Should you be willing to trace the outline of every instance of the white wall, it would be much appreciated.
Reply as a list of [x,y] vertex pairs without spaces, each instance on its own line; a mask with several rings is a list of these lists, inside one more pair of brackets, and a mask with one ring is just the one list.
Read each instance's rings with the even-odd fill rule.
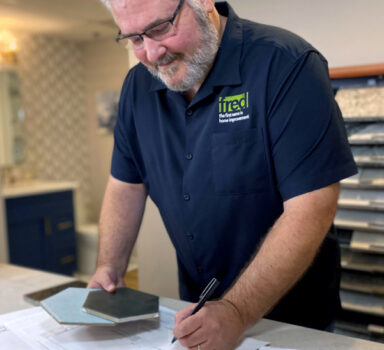
[[328,60],[330,67],[380,63],[384,62],[384,0],[323,0],[319,1],[305,0],[228,0],[239,16],[263,23],[279,26],[290,30],[300,35],[321,51]]
[[157,208],[150,198],[147,202],[146,208],[137,244],[139,275],[139,289],[149,293],[172,298],[179,298],[178,291],[177,268],[175,251],[171,243]]
[[90,152],[90,163],[91,201],[91,221],[98,221],[101,205],[106,183],[110,173],[111,157],[113,146],[113,133],[103,134],[98,130],[96,105],[96,97],[98,92],[103,91],[120,91],[124,79],[129,68],[127,52],[117,45],[113,39],[99,40],[85,45],[83,56],[85,67],[84,83],[85,89],[88,141]]

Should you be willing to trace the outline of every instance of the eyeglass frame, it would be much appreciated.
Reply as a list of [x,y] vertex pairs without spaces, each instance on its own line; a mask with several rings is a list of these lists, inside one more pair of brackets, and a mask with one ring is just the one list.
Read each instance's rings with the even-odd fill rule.
[[172,26],[173,28],[174,22],[184,2],[184,0],[180,0],[178,5],[174,12],[174,13],[170,19],[164,21],[154,25],[141,33],[127,34],[122,34],[120,29],[114,40],[118,43],[123,40],[138,36],[141,40],[143,43],[144,41],[143,35],[144,37],[144,35],[151,39],[156,40],[156,39],[152,37],[146,32],[150,31],[158,26],[162,25],[169,22]]

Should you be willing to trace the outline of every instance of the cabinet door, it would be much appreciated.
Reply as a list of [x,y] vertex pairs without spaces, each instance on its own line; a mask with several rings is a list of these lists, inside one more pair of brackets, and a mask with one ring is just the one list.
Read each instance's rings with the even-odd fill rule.
[[70,275],[75,271],[76,267],[75,222],[74,222],[73,199],[72,190],[62,192],[40,195],[12,198],[6,200],[6,206],[8,225],[8,237],[10,257],[10,262],[16,264]]
[[44,220],[41,218],[28,218],[27,220],[23,220],[19,222],[8,222],[8,231],[9,233],[8,238],[10,262],[14,264],[40,269],[45,269],[46,264],[45,259],[44,234]]
[[47,247],[50,251],[46,254],[48,258],[47,263],[47,268],[52,271],[59,272],[65,274],[70,274],[76,270],[76,254],[74,217],[72,207],[66,206],[65,208],[61,208],[50,214],[51,231],[51,235],[46,238],[48,242]]

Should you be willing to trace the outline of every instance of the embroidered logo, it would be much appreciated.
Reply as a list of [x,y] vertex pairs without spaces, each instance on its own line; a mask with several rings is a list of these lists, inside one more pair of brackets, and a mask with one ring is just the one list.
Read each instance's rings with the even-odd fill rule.
[[249,94],[250,93],[246,92],[241,94],[230,96],[223,97],[219,97],[219,123],[223,123],[236,122],[243,120],[249,119],[249,112],[246,116],[245,114],[249,107]]

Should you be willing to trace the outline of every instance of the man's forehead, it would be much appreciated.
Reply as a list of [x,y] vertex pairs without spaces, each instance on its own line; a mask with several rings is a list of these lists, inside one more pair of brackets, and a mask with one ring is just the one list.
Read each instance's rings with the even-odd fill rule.
[[[161,19],[167,19],[172,15],[178,4],[178,0],[111,0],[112,11],[119,26],[129,29],[129,31],[135,30],[142,30],[151,23]],[[124,28],[120,29],[125,32]]]
[[123,11],[125,10],[133,14],[138,14],[144,11],[148,11],[148,9],[153,9],[153,12],[163,11],[177,6],[179,0],[111,0],[111,4],[112,8],[118,11]]

